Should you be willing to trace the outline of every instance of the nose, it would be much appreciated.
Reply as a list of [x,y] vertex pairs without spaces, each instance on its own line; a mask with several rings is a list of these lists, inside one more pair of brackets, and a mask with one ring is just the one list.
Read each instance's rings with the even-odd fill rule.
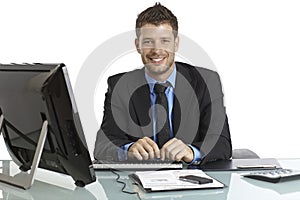
[[163,50],[164,50],[160,41],[155,41],[153,44],[152,48],[151,49],[152,52],[157,52],[157,53]]
[[162,49],[155,47],[151,49],[151,53],[154,54],[160,54],[162,51]]

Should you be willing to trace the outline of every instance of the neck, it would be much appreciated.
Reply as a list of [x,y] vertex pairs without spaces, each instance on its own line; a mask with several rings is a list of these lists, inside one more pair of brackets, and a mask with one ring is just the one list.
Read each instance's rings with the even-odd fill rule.
[[170,66],[169,70],[163,73],[159,74],[155,73],[151,73],[146,67],[145,69],[147,74],[152,78],[159,82],[163,82],[167,80],[172,73],[174,69],[174,62],[171,67]]

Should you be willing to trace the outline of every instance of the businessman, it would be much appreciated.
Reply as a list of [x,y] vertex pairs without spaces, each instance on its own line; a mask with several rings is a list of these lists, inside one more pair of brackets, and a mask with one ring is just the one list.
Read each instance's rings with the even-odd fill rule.
[[94,152],[95,159],[123,160],[131,159],[144,160],[154,159],[183,161],[189,164],[198,164],[221,159],[230,159],[232,152],[232,148],[228,122],[223,101],[222,89],[219,77],[216,72],[206,69],[179,62],[175,62],[174,58],[179,46],[178,25],[176,16],[168,9],[157,2],[153,7],[149,7],[138,15],[136,22],[136,35],[135,44],[137,51],[141,56],[144,67],[130,72],[115,75],[108,78],[108,88],[105,100],[103,121],[97,135]]

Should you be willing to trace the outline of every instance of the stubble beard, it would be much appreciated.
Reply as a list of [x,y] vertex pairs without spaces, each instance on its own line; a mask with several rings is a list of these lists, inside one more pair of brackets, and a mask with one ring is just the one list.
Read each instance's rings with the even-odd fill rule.
[[[172,65],[169,66],[165,65],[161,66],[150,63],[146,64],[145,64],[147,72],[153,75],[162,75],[166,73],[171,69]],[[157,68],[161,68],[159,69],[157,71]]]

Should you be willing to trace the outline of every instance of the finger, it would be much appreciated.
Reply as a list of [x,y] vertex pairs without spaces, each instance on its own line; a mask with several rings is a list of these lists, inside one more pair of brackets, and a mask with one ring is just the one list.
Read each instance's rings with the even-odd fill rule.
[[143,158],[143,160],[148,160],[149,156],[148,152],[142,147],[144,146],[139,146],[138,150],[140,154]]
[[148,140],[143,140],[142,144],[141,144],[145,151],[148,153],[149,159],[154,159],[154,150],[152,146],[146,141]]
[[183,151],[185,147],[184,145],[183,147],[183,145],[179,143],[179,145],[176,141],[176,144],[173,143],[166,148],[166,157],[171,160],[175,160],[175,158],[179,152]]
[[131,146],[133,147],[129,149],[133,149],[130,151],[137,150],[133,152],[136,152],[134,153],[138,152],[138,153],[142,158],[138,160],[147,160],[149,155],[148,154],[143,147],[143,143],[142,140],[139,140]]
[[186,149],[185,147],[184,149],[180,151],[174,156],[174,160],[178,162],[182,160],[184,158],[182,157],[188,156],[188,152],[189,153]]
[[155,154],[156,158],[160,158],[159,159],[161,158],[161,154],[159,150],[154,152],[156,153]]
[[189,163],[193,161],[194,157],[194,152],[192,148],[188,146],[187,145],[186,152],[186,153],[182,159],[183,160],[187,163]]
[[161,160],[165,160],[165,155],[163,151],[161,149],[160,154],[160,158]]
[[175,138],[173,138],[171,139],[165,143],[162,147],[162,149],[165,148],[179,139]]
[[160,151],[157,144],[150,138],[149,137],[145,137],[145,139],[149,145],[151,145],[152,148],[156,157],[159,158],[160,158]]
[[[136,156],[137,152],[139,155],[138,151],[135,146],[137,145],[135,143],[131,145],[128,150],[128,155],[130,158],[134,158],[139,159],[138,157],[140,156]],[[139,158],[142,159],[142,157]]]
[[178,140],[175,138],[174,138],[170,140],[163,145],[160,151],[161,160],[169,159],[169,155],[170,147],[169,149],[170,145],[171,145],[176,141]]
[[140,154],[138,150],[135,148],[133,150],[129,152],[130,157],[131,157],[135,158],[139,160],[143,160],[143,158]]

